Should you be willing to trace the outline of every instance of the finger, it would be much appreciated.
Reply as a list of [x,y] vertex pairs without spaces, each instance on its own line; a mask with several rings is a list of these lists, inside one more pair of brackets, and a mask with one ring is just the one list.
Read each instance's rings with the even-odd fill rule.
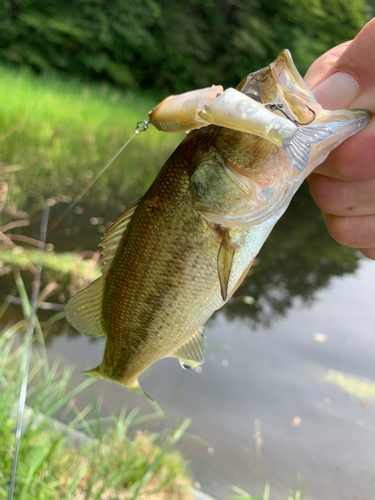
[[[368,23],[351,43],[343,44],[323,55],[309,71],[307,76],[312,85],[319,84],[312,90],[315,96],[325,109],[352,108],[368,109],[375,114],[375,18]],[[375,120],[374,116],[369,125],[359,133],[345,141],[340,147],[333,151],[327,159],[315,172],[347,181],[354,180],[366,180],[375,176]],[[315,69],[318,74],[314,76]]]
[[373,249],[375,246],[375,215],[370,215],[354,217],[343,217],[327,214],[323,212],[323,216],[328,229],[332,237],[341,244],[352,247],[363,249]]
[[375,260],[375,248],[370,248],[368,249],[359,249],[359,250],[362,254],[370,259]]
[[311,196],[323,212],[338,216],[351,216],[351,217],[375,214],[375,178],[368,181],[352,182],[347,182],[314,173],[309,177],[309,185]]
[[369,124],[357,134],[349,138],[330,154],[328,158],[314,172],[345,181],[365,181],[375,177],[375,117],[373,117]]
[[375,18],[373,18],[361,31],[358,35],[347,47],[342,53],[340,57],[333,63],[324,76],[324,81],[321,81],[314,89],[314,94],[325,109],[335,109],[344,108],[349,105],[353,108],[368,109],[374,113],[375,111],[375,101],[373,97],[375,89]]
[[352,41],[347,41],[331,49],[318,58],[309,68],[304,78],[306,82],[310,89],[314,89],[326,76],[333,65],[342,54],[345,51]]

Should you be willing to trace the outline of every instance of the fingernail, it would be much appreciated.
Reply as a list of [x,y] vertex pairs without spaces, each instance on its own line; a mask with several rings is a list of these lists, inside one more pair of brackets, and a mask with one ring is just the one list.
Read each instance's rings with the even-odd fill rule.
[[360,87],[356,79],[348,73],[338,72],[330,76],[316,87],[312,91],[317,100],[324,109],[331,109],[331,110],[347,108],[352,104],[358,95],[360,90]]

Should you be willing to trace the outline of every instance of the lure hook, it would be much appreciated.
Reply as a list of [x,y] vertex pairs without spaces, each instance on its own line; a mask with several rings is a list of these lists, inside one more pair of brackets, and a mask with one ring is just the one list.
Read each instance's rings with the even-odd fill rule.
[[148,126],[150,122],[149,120],[146,120],[138,122],[135,130],[135,134],[136,132],[137,134],[141,132],[146,131],[148,130]]
[[312,109],[306,104],[306,108],[313,113],[313,118],[309,121],[304,123],[300,122],[294,118],[283,108],[283,104],[273,103],[267,103],[263,106],[271,110],[272,111],[278,110],[282,112],[286,117],[296,125],[303,126],[305,126],[311,124],[316,118],[316,114],[314,110]]

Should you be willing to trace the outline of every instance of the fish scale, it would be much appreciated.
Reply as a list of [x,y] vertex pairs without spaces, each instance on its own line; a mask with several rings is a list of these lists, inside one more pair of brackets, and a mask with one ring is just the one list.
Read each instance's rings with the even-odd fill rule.
[[[133,378],[138,375],[139,365],[165,356],[176,348],[190,335],[207,319],[207,310],[213,290],[220,297],[216,268],[216,261],[219,244],[213,237],[205,222],[196,212],[190,192],[189,170],[193,139],[189,138],[180,150],[169,160],[140,204],[131,223],[125,240],[121,243],[112,263],[112,270],[107,274],[103,306],[103,318],[106,325],[107,339],[104,362],[108,370],[119,363],[125,364],[123,375]],[[192,310],[195,318],[193,323],[190,318]],[[137,361],[132,363],[130,351]],[[126,337],[126,342],[118,343]]]

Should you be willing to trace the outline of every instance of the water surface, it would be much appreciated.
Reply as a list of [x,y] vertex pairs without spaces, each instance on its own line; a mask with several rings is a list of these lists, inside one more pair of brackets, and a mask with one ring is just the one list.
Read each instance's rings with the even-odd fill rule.
[[[170,408],[170,426],[186,417],[192,418],[192,425],[179,444],[203,490],[220,499],[225,499],[231,494],[230,485],[237,485],[255,495],[261,495],[267,481],[271,482],[271,499],[285,499],[289,490],[296,487],[298,475],[308,500],[348,500],[373,498],[375,494],[375,399],[352,393],[326,379],[330,371],[365,377],[375,385],[375,262],[360,258],[355,251],[339,246],[329,236],[319,213],[304,186],[294,199],[287,213],[277,225],[261,252],[255,265],[234,298],[207,323],[206,362],[199,371],[182,371],[176,359],[166,359],[155,363],[145,374],[141,383],[164,409]],[[114,203],[110,206],[82,205],[48,236],[49,242],[54,244],[55,251],[94,250],[108,221],[116,217],[121,208]],[[48,341],[50,359],[59,357],[78,366],[71,383],[77,383],[83,379],[79,372],[99,365],[104,347],[104,339],[88,339],[71,329],[63,330],[61,324],[52,329]],[[125,403],[129,409],[139,405],[145,413],[151,410],[146,400],[115,385],[97,381],[95,387],[98,395],[103,395],[103,414],[118,414]],[[90,401],[90,393],[84,393],[80,403],[82,407]],[[52,210],[52,221],[63,208],[60,203]],[[33,237],[37,231],[37,217],[28,231]],[[1,281],[4,293],[11,284]]]
[[[207,340],[217,345],[207,349],[206,360],[201,373],[182,372],[176,360],[168,359],[154,364],[142,383],[164,409],[174,395],[172,414],[180,419],[190,416],[193,424],[179,446],[189,460],[192,471],[204,490],[223,500],[230,492],[228,485],[235,484],[255,494],[261,494],[266,481],[271,481],[273,499],[286,498],[286,492],[296,485],[297,474],[301,474],[307,498],[317,500],[328,498],[332,500],[372,498],[375,492],[375,400],[360,400],[325,379],[331,369],[375,380],[375,314],[374,301],[375,263],[364,260],[355,274],[333,279],[329,286],[316,294],[314,304],[308,308],[297,299],[285,317],[276,321],[269,327],[251,327],[245,318],[229,319],[223,311],[206,325]],[[80,336],[72,339],[62,337],[55,340],[50,348],[50,357],[61,356],[85,370],[99,364],[105,340],[94,342]],[[147,409],[147,403],[114,385],[97,382],[96,391],[103,395],[105,413],[118,413],[125,402],[130,407],[140,405]],[[326,342],[318,342],[313,338],[316,333],[327,335]]]

